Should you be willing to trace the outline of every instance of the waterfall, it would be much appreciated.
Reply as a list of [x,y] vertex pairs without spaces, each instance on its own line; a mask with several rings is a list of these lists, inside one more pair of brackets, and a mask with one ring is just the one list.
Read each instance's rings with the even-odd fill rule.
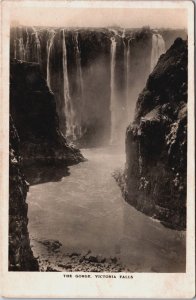
[[29,61],[30,59],[30,44],[29,37],[29,33],[27,29],[27,26],[26,29],[26,36],[27,36],[25,48],[26,56],[26,60]]
[[[40,41],[38,35],[38,33],[34,27],[30,29],[26,26],[22,32],[22,30],[17,33],[16,32],[16,37],[14,39],[14,58],[17,59],[25,61],[31,61],[40,63],[41,61],[41,48]],[[33,32],[29,31],[29,30],[33,30]]]
[[116,104],[115,97],[115,67],[116,49],[116,41],[114,37],[111,37],[111,97],[110,102],[111,120],[111,131],[110,142],[111,144],[114,142],[116,133],[115,131],[116,129],[116,119],[115,108]]
[[16,48],[17,46],[16,39],[14,39],[14,59],[18,58],[16,57],[17,53],[17,49]]
[[[16,36],[14,40],[14,58],[21,60],[25,60],[27,61],[28,60],[27,49],[26,51],[27,41],[26,44],[24,42],[23,33],[21,29],[20,29],[18,34],[16,34]],[[27,40],[28,42],[28,38],[27,36]],[[27,32],[27,29],[26,30]]]
[[[33,32],[33,34],[35,38],[35,58],[39,64],[41,61],[41,47],[39,38],[37,30],[33,27],[32,26]],[[52,37],[52,40],[51,47],[53,42],[54,37]]]
[[165,43],[163,38],[160,34],[156,33],[154,33],[152,37],[152,44],[151,61],[151,70],[152,72],[157,63],[160,56],[166,51],[165,47]]
[[47,42],[47,84],[50,90],[51,90],[51,85],[50,70],[50,56],[51,50],[53,43],[55,35],[55,31],[54,30],[50,30],[52,31],[49,31],[49,38]]
[[79,83],[80,87],[81,95],[83,95],[83,84],[82,73],[81,62],[81,58],[78,42],[78,32],[77,32],[75,37],[76,45],[76,57],[77,71],[79,78]]
[[82,120],[82,116],[81,116],[83,109],[83,79],[82,75],[81,60],[81,55],[79,47],[78,38],[78,32],[76,32],[75,37],[75,44],[76,56],[77,80],[77,85],[79,86],[80,102],[79,112],[77,116],[77,126],[76,124],[77,130],[77,138],[80,138],[82,135],[82,123],[81,125]]
[[125,104],[124,111],[125,109],[124,117],[126,121],[126,124],[128,124],[130,120],[129,121],[130,115],[130,105],[129,84],[130,65],[130,42],[132,38],[127,39],[127,45],[125,41],[125,36],[126,32],[125,29],[123,29],[122,34],[123,45],[124,51],[124,60],[125,84]]
[[75,128],[74,123],[75,115],[73,111],[70,95],[69,90],[68,69],[67,71],[67,57],[66,44],[65,33],[65,29],[62,30],[63,37],[62,41],[63,57],[63,76],[64,94],[64,98],[65,108],[64,113],[65,111],[66,125],[66,133],[67,137],[71,137],[74,141],[76,139],[75,132]]
[[130,67],[130,43],[131,39],[128,39],[127,45],[126,60],[126,104],[127,118],[128,120],[126,121],[129,121],[128,117],[129,119],[130,115],[129,117],[130,108],[129,101],[130,103],[129,87],[130,89],[129,85],[129,81]]
[[24,60],[25,60],[25,49],[23,39],[21,36],[18,40],[19,55],[19,59]]

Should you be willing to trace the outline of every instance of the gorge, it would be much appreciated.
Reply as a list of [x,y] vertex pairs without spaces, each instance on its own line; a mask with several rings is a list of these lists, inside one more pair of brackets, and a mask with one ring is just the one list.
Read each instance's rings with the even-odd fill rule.
[[[184,203],[173,223],[170,215],[165,219],[165,214],[178,208],[179,197],[184,198],[186,186],[184,182],[182,197],[176,191],[174,204],[169,204],[159,190],[154,195],[152,191],[140,195],[138,186],[145,185],[148,176],[152,176],[152,187],[155,180],[151,174],[151,169],[157,174],[157,168],[165,158],[156,153],[154,144],[146,144],[145,139],[151,139],[151,132],[145,120],[144,145],[140,142],[139,131],[143,132],[140,122],[152,109],[153,121],[147,116],[153,133],[162,129],[171,152],[176,151],[175,140],[179,128],[186,126],[185,108],[186,96],[186,75],[181,76],[178,83],[179,91],[175,94],[176,85],[168,84],[167,71],[167,60],[179,66],[168,71],[170,75],[177,79],[181,69],[186,70],[185,43],[180,39],[171,47],[177,36],[186,39],[186,30],[154,29],[147,27],[138,29],[104,28],[64,28],[16,27],[11,29],[10,44],[10,113],[19,139],[18,150],[11,145],[11,154],[17,154],[18,166],[23,178],[30,184],[29,193],[27,183],[21,184],[21,188],[27,196],[30,240],[26,239],[29,246],[28,255],[37,257],[41,271],[83,271],[180,272],[185,269],[185,214]],[[38,265],[27,266],[19,261],[24,252],[19,245],[19,238],[15,241],[15,227],[10,225],[10,250],[11,256],[18,256],[17,263],[12,261],[10,268],[14,270],[38,270]],[[172,174],[168,172],[167,181],[178,181],[177,188],[185,178],[185,152],[180,145],[179,157],[183,160],[180,168]],[[147,196],[154,200],[163,201],[166,209],[161,211],[161,215],[155,211],[151,202],[149,209]],[[126,135],[126,163],[125,171],[114,172],[125,164],[124,146],[126,129],[129,124]],[[149,163],[145,155],[145,151],[152,151],[152,156],[157,160]],[[125,202],[122,197],[138,209],[154,218],[149,218]],[[21,217],[27,231],[27,207],[26,213]],[[185,146],[186,133],[183,137],[180,131],[179,141]],[[171,168],[177,167],[170,156]],[[12,209],[14,196],[12,192],[10,204]],[[163,122],[159,115],[163,115],[168,121]],[[162,145],[160,140],[155,139],[155,144]],[[176,98],[171,108],[168,103]],[[114,176],[120,185],[122,193],[115,181]],[[143,207],[139,199],[145,199]],[[165,79],[169,89],[162,83]],[[165,227],[154,219],[161,220]],[[167,197],[171,198],[172,194],[168,192]],[[160,90],[154,88],[158,83]],[[26,196],[21,200],[24,205]],[[14,250],[16,243],[19,250]],[[167,91],[162,97],[163,90]],[[147,83],[147,87],[141,92]]]

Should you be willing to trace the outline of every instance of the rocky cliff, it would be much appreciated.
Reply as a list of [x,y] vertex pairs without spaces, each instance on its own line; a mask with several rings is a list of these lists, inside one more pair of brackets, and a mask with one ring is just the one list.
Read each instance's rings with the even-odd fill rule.
[[137,103],[134,122],[128,126],[126,134],[126,167],[123,175],[117,178],[123,192],[125,199],[139,210],[159,220],[169,227],[179,229],[185,229],[186,225],[186,193],[187,149],[187,42],[178,38],[165,54],[161,56],[156,66],[149,77],[145,87],[139,96]]
[[[54,95],[49,89],[43,76],[38,63],[29,63],[16,60],[12,60],[10,66],[10,139],[9,196],[9,271],[38,271],[39,269],[37,261],[33,256],[30,244],[28,229],[28,207],[26,200],[29,185],[26,178],[34,183],[39,175],[34,167],[38,165],[41,170],[48,165],[52,166],[54,174],[56,169],[60,165],[63,170],[63,175],[67,170],[67,166],[84,160],[79,150],[67,143],[65,138],[59,129],[59,124],[56,109],[56,105]],[[30,169],[25,167],[30,166]]]
[[21,158],[19,152],[19,137],[16,129],[13,123],[12,118],[10,118],[10,138],[9,161],[10,166],[9,175],[9,271],[38,271],[39,269],[37,261],[33,256],[32,249],[31,251],[28,229],[27,230],[28,222],[28,218],[27,216],[28,206],[26,202],[26,197],[28,189],[28,184],[25,179],[24,175],[21,169]]
[[20,139],[20,149],[23,165],[28,165],[38,163],[51,164],[62,163],[66,165],[77,163],[83,160],[83,158],[79,150],[68,144],[65,138],[59,129],[59,121],[57,116],[55,99],[53,93],[49,90],[38,63],[34,63],[24,62],[12,59],[10,67],[10,112],[19,135]]

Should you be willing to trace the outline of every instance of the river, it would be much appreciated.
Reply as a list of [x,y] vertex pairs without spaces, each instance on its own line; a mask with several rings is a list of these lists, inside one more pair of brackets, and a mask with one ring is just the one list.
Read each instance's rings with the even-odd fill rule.
[[[122,268],[112,270],[136,272],[185,272],[185,244],[186,236],[185,232],[168,229],[158,222],[140,212],[124,201],[120,189],[112,176],[114,170],[123,167],[125,157],[119,150],[114,147],[94,148],[81,150],[87,161],[70,167],[67,176],[63,176],[58,180],[32,185],[27,196],[29,224],[28,225],[32,247],[34,254],[38,259],[44,271],[43,265],[52,265],[54,269],[62,271],[61,267],[64,260],[68,263],[77,261],[77,269],[69,265],[67,270],[84,270],[78,267],[79,259],[84,253],[107,258],[117,259]],[[104,268],[99,267],[98,271],[103,271]],[[108,263],[106,270],[111,267]]]

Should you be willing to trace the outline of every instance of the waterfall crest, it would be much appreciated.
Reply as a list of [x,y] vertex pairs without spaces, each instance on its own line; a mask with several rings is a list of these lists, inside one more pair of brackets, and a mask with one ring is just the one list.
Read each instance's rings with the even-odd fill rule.
[[156,33],[154,33],[152,37],[152,44],[151,61],[151,71],[153,70],[157,63],[159,58],[166,50],[165,46],[165,42],[163,38],[160,34]]

